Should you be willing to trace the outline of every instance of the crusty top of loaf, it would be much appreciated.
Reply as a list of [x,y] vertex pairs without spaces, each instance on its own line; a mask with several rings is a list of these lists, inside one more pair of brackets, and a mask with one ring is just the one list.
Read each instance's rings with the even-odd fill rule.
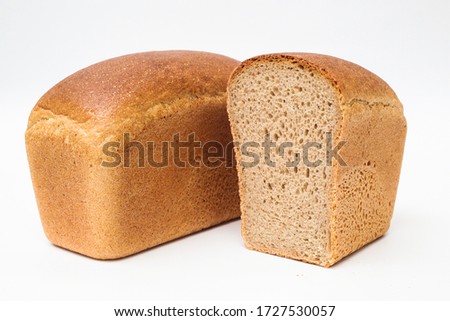
[[[89,120],[107,120],[108,122],[125,118],[134,113],[141,112],[144,108],[148,112],[155,105],[170,105],[180,99],[192,99],[206,97],[224,96],[226,92],[226,84],[231,73],[239,62],[233,59],[220,55],[205,52],[185,51],[154,51],[127,55],[111,59],[92,65],[77,72],[66,78],[49,90],[38,102],[33,111],[40,110],[48,110],[53,114],[63,116],[77,122],[85,122]],[[29,127],[38,120],[30,116]]]
[[291,61],[316,71],[320,73],[331,81],[338,92],[343,107],[351,106],[354,102],[358,102],[366,104],[383,104],[402,109],[402,106],[395,93],[388,84],[375,74],[358,65],[342,59],[326,55],[310,53],[279,53],[277,54],[268,54],[254,57],[245,61],[235,70],[230,78],[229,84],[247,67],[256,63],[273,62],[287,62]]

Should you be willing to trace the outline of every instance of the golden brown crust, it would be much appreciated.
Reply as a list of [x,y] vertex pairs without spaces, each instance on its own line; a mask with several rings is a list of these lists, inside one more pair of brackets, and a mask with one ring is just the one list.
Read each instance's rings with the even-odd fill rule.
[[329,264],[333,264],[344,257],[385,234],[388,230],[393,213],[399,179],[406,133],[406,122],[401,109],[379,104],[375,105],[358,102],[344,111],[341,133],[339,140],[348,142],[339,154],[346,162],[347,166],[335,166],[333,181],[334,188],[332,192],[334,201],[331,216],[331,249],[332,253]]
[[223,95],[226,90],[226,84],[230,74],[237,64],[236,60],[220,55],[203,52],[185,51],[155,51],[132,54],[106,60],[83,69],[77,72],[63,80],[47,92],[38,102],[35,109],[47,109],[57,115],[63,115],[78,122],[84,122],[94,118],[97,122],[103,120],[109,123],[129,118],[130,114],[139,113],[144,109],[148,110],[152,106],[167,102],[169,104],[178,99]]
[[[224,146],[232,140],[226,113],[226,81],[238,61],[214,54],[178,51],[135,54],[117,58],[91,66],[65,79],[46,94],[32,111],[26,137],[27,153],[38,206],[45,233],[51,242],[61,247],[98,259],[112,259],[126,256],[240,216],[236,168],[226,168],[224,164],[217,168],[195,167],[177,168],[171,159],[168,167],[156,168],[145,163],[145,167],[138,167],[138,156],[136,148],[131,150],[130,167],[124,168],[123,163],[113,168],[101,167],[102,160],[111,161],[102,152],[103,143],[114,141],[123,143],[123,133],[130,133],[131,139],[140,143],[170,141],[178,132],[181,140],[186,140],[188,134],[194,133],[201,142],[218,141]],[[155,148],[154,160],[161,160],[161,148]]]

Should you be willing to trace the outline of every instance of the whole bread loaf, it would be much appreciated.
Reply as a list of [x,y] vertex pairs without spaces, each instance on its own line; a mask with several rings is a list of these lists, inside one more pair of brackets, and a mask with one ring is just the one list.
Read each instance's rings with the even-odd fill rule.
[[244,62],[234,71],[229,82],[228,111],[236,148],[236,157],[238,164],[242,218],[242,234],[247,248],[326,266],[330,266],[349,254],[381,236],[388,230],[394,207],[406,133],[406,126],[402,105],[393,91],[382,79],[358,65],[330,56],[301,53],[259,55]]
[[[179,51],[165,51],[134,54],[111,59],[91,66],[68,77],[55,86],[40,99],[30,114],[26,136],[26,146],[36,198],[44,230],[49,240],[58,246],[98,259],[111,259],[123,257],[240,216],[237,176],[234,168],[223,162],[217,167],[203,163],[201,150],[196,148],[193,154],[183,149],[177,157],[184,161],[180,163],[170,152],[166,155],[165,144],[172,144],[174,140],[185,141],[192,135],[202,144],[213,141],[225,146],[232,141],[226,110],[226,87],[228,78],[238,62],[225,56],[201,52]],[[167,166],[161,161],[165,158],[169,159]]]

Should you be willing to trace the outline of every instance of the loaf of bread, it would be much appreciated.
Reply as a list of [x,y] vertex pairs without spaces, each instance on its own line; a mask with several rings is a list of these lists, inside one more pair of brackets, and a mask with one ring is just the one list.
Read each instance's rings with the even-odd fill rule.
[[228,85],[228,110],[235,147],[239,181],[242,218],[242,233],[246,246],[251,249],[321,265],[327,267],[381,236],[388,230],[394,206],[401,165],[406,132],[406,126],[402,105],[393,91],[382,79],[358,65],[330,56],[301,53],[260,55],[245,61],[233,72]]
[[93,65],[66,78],[45,94],[31,112],[26,133],[26,146],[37,203],[45,233],[50,241],[56,245],[98,259],[111,259],[123,257],[235,218],[240,216],[237,176],[234,168],[225,161],[205,163],[201,148],[179,148],[179,155],[172,154],[172,145],[178,141],[185,146],[190,137],[203,147],[209,141],[225,146],[232,141],[226,109],[226,85],[230,75],[239,62],[223,56],[201,52],[179,51],[165,51],[134,54],[112,59]]

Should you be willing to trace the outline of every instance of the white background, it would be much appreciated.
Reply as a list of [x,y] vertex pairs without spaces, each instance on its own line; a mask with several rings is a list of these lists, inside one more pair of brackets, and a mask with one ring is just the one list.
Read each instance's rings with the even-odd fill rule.
[[[1,133],[0,182],[0,299],[169,300],[183,299],[206,300],[276,299],[307,300],[450,299],[450,206],[450,151],[450,1],[438,1],[217,1],[0,1],[0,129]],[[28,114],[41,95],[60,80],[83,67],[111,57],[135,52],[168,49],[187,49],[217,52],[242,60],[261,53],[295,51],[325,53],[355,62],[378,74],[392,86],[403,103],[408,125],[407,141],[397,201],[391,228],[386,236],[366,247],[329,269],[246,250],[240,238],[240,222],[236,221],[169,243],[122,260],[103,262],[91,259],[51,246],[44,236],[35,202],[25,153],[24,138]]]

